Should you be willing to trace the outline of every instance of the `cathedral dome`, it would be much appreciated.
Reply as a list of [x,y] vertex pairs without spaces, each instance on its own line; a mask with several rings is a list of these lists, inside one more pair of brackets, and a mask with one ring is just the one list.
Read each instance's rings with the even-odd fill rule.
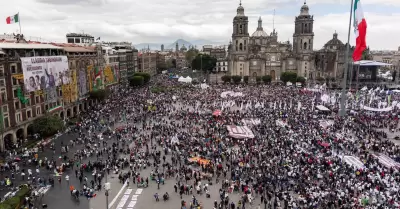
[[252,37],[267,37],[268,35],[263,29],[262,25],[262,21],[261,16],[258,21],[258,25],[257,29],[252,35]]
[[300,13],[300,15],[309,15],[309,8],[307,4],[306,3],[305,1],[304,4],[301,8]]
[[336,32],[333,34],[333,38],[326,43],[325,46],[342,46],[344,45],[342,41],[338,39],[338,34]]

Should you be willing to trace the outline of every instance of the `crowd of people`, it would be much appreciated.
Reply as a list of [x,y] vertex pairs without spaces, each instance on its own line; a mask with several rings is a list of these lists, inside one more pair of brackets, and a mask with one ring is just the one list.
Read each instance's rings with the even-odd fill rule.
[[[80,117],[80,122],[70,131],[78,135],[59,147],[53,147],[64,154],[61,161],[57,159],[37,159],[33,164],[38,168],[44,168],[55,173],[73,171],[83,186],[71,189],[71,194],[91,198],[96,196],[96,192],[102,189],[106,175],[112,172],[118,174],[121,183],[131,182],[138,187],[147,187],[149,182],[155,182],[159,188],[167,181],[175,181],[170,186],[176,197],[182,199],[181,208],[194,208],[203,207],[198,197],[204,193],[214,201],[214,208],[343,208],[400,208],[399,189],[400,175],[397,166],[389,166],[380,160],[379,155],[387,156],[394,160],[399,160],[400,148],[387,138],[386,130],[398,132],[398,108],[376,113],[359,108],[360,100],[350,97],[346,117],[338,117],[339,104],[321,99],[326,94],[340,94],[334,90],[307,91],[301,88],[272,85],[241,85],[237,86],[222,84],[202,88],[191,84],[183,84],[162,75],[152,78],[151,85],[162,86],[166,91],[153,93],[151,87],[139,88],[116,87],[108,99]],[[232,137],[226,125],[248,126],[255,136],[249,137]],[[31,171],[28,175],[31,184],[46,184],[46,179],[38,172]],[[15,173],[26,173],[18,164],[6,164],[6,168],[12,170],[12,179]],[[362,165],[343,160],[347,155],[359,160]],[[141,176],[142,169],[151,169],[151,176]],[[241,93],[236,95],[220,96],[226,91]],[[315,107],[322,104],[331,111],[322,111]],[[217,188],[219,196],[212,196],[211,188]],[[171,198],[169,193],[163,195],[164,200]],[[329,121],[328,125],[321,125],[321,121]],[[71,153],[75,146],[83,147]],[[190,202],[183,201],[188,196],[192,198]],[[33,160],[36,153],[28,154]],[[213,114],[217,109],[220,114]],[[156,192],[155,199],[159,199]]]

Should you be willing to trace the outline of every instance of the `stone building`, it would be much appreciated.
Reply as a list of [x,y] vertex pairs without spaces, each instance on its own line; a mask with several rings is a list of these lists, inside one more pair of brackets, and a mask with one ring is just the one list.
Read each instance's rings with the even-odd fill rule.
[[326,77],[330,76],[337,77],[341,77],[344,67],[344,57],[345,47],[341,41],[337,38],[337,34],[335,32],[333,39],[329,41],[325,44],[324,48],[318,51],[314,51],[314,34],[313,30],[314,16],[310,15],[308,6],[305,2],[300,9],[299,15],[295,17],[293,40],[293,47],[289,41],[283,42],[278,41],[278,32],[274,29],[268,34],[263,28],[261,16],[258,21],[258,26],[255,32],[250,36],[248,30],[248,17],[245,15],[244,8],[241,3],[237,9],[237,13],[233,20],[233,27],[232,40],[229,45],[227,58],[228,62],[228,70],[231,75],[250,76],[250,80],[254,80],[258,76],[270,75],[273,81],[279,81],[281,73],[288,71],[296,72],[299,76],[303,76],[307,79],[313,79],[316,77]]

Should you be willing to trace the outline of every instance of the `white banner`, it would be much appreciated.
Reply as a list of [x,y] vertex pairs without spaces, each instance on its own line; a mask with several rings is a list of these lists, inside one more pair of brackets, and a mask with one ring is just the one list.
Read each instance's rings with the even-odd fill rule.
[[66,56],[52,56],[48,57],[45,56],[41,57],[27,57],[21,58],[21,62],[24,78],[25,90],[29,92],[39,90],[41,90],[70,83],[70,77],[68,66],[68,60]]

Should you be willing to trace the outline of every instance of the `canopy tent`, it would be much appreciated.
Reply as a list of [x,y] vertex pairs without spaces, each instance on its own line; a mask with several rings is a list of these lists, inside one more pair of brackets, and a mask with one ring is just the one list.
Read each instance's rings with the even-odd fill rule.
[[388,168],[400,168],[400,163],[397,162],[388,156],[380,153],[378,154],[373,154],[374,158],[375,156],[381,164]]
[[242,92],[224,91],[226,92],[222,92],[221,95],[222,98],[225,98],[229,96],[234,97],[240,97],[244,96]]
[[328,108],[322,105],[317,105],[316,108],[317,110],[324,111],[330,111]]
[[365,165],[357,158],[353,156],[344,156],[342,160],[351,166],[357,169],[361,169],[365,168]]
[[330,120],[319,120],[319,125],[323,128],[325,129],[333,125],[334,125],[334,121]]
[[354,65],[365,66],[392,66],[392,64],[388,64],[388,63],[381,62],[370,60],[362,60],[354,62]]
[[181,77],[178,78],[178,80],[179,82],[190,83],[192,82],[192,78],[189,77],[189,76],[185,78],[181,76]]
[[220,116],[222,113],[222,111],[220,110],[215,110],[212,115],[215,116]]
[[243,126],[227,125],[227,129],[229,133],[229,136],[235,138],[240,139],[249,138],[253,138],[255,137],[253,133],[247,126]]

